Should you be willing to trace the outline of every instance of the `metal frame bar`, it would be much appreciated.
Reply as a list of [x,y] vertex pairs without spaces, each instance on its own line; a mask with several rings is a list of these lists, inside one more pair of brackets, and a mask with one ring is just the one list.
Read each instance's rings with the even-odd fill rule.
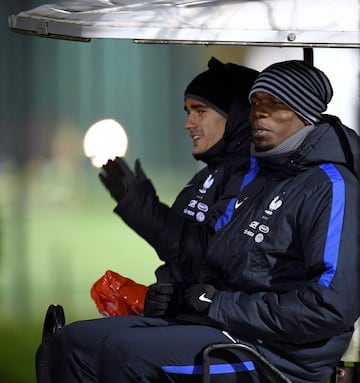
[[274,377],[279,383],[294,383],[289,379],[279,370],[268,361],[259,353],[247,345],[240,343],[227,343],[225,344],[214,344],[210,345],[204,349],[202,356],[203,356],[203,379],[202,383],[210,383],[210,354],[212,351],[226,349],[236,349],[240,350],[251,357],[256,364],[259,368],[259,371],[265,373],[267,377],[270,375]]

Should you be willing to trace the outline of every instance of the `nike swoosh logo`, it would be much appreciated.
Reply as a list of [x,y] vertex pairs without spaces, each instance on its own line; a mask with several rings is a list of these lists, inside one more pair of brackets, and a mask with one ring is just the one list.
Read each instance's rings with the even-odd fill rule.
[[235,203],[235,209],[239,208],[248,198],[249,197],[245,197],[242,201],[237,200]]
[[204,293],[199,296],[199,300],[205,302],[212,303],[212,300],[206,297],[206,293]]

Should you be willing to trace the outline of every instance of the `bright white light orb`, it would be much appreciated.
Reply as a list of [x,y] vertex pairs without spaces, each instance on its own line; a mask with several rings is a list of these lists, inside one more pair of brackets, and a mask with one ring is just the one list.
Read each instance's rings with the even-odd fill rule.
[[93,166],[100,167],[104,165],[109,159],[113,159],[116,157],[122,157],[125,155],[128,145],[128,140],[127,135],[123,126],[113,119],[104,119],[93,124],[87,131],[84,137],[83,146],[85,155],[91,159]]

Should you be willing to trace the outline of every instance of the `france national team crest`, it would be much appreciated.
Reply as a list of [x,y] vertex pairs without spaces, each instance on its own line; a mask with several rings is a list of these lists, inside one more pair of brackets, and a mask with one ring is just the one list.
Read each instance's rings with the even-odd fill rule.
[[[248,236],[254,239],[255,243],[261,243],[264,241],[265,237],[270,231],[270,227],[264,223],[254,220],[249,223],[247,228],[245,229],[243,233]],[[264,211],[265,215],[262,216],[262,220],[268,221],[270,215],[271,217],[277,209],[278,209],[282,206],[283,202],[278,195],[273,198],[268,207]]]
[[214,178],[212,174],[210,174],[206,179],[203,184],[202,188],[199,189],[199,192],[203,194],[205,194],[209,188],[213,185],[214,181]]
[[265,210],[265,213],[269,215],[272,215],[274,211],[275,211],[281,207],[283,202],[281,201],[279,196],[276,196],[271,202],[267,210]]

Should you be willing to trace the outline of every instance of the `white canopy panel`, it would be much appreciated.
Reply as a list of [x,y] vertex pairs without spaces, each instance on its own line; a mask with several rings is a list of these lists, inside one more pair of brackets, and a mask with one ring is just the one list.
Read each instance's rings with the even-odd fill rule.
[[202,44],[295,46],[312,47],[332,46],[360,47],[359,18],[360,11],[359,0],[243,0],[233,1],[211,0],[149,0],[145,1],[129,0],[69,0],[53,4],[44,5],[9,17],[9,27],[16,31],[47,37],[68,39],[87,40],[94,38],[130,39],[139,42]]

